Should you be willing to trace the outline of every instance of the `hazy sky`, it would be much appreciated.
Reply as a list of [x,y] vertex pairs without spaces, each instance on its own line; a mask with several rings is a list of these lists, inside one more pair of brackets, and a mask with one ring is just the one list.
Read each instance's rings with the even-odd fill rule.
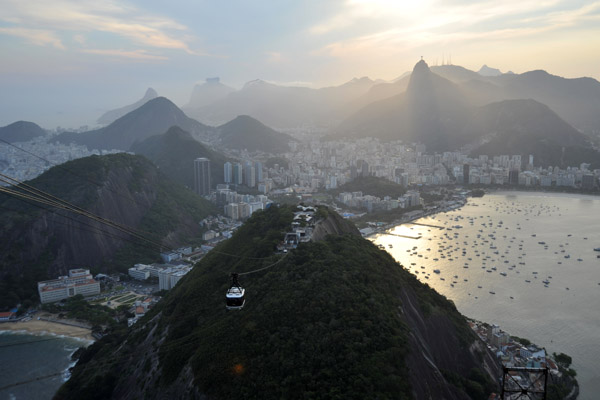
[[600,79],[600,1],[556,0],[415,0],[235,0],[221,1],[137,0],[0,0],[0,126],[22,119],[33,121],[49,129],[59,125],[70,127],[92,122],[104,111],[133,102],[142,96],[147,87],[152,87],[179,105],[187,103],[193,84],[207,77],[220,76],[223,83],[239,88],[247,81],[258,78],[284,84],[309,85],[315,87],[338,84],[359,76],[392,79],[411,69],[422,55],[431,66],[451,57],[452,63],[477,71],[482,64],[519,73],[535,69],[544,69],[553,74],[569,77],[589,76]]

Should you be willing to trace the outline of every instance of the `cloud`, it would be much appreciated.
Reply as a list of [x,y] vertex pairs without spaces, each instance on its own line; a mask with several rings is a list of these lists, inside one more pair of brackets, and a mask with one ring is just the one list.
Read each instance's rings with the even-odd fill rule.
[[[43,0],[4,0],[0,20],[18,26],[10,29],[20,29],[26,32],[39,28],[49,37],[56,36],[58,32],[72,31],[79,35],[86,32],[100,32],[117,35],[129,44],[160,49],[172,49],[181,50],[191,54],[203,54],[190,49],[189,41],[192,37],[187,32],[188,28],[171,19],[160,16],[150,15],[141,10],[123,3],[110,0],[100,2],[89,0],[57,0],[50,2]],[[56,45],[57,41],[49,41],[39,40],[33,43],[40,45]]]
[[484,40],[510,40],[529,36],[533,36],[567,27],[577,26],[585,21],[599,21],[600,1],[578,7],[564,0],[526,0],[486,1],[473,3],[457,1],[450,2],[441,0],[416,2],[404,0],[347,0],[345,5],[338,14],[309,29],[311,34],[325,36],[335,34],[336,40],[326,44],[312,54],[325,54],[340,58],[388,52],[396,53],[409,49],[431,45],[443,45]]
[[16,27],[0,27],[0,34],[4,34],[23,38],[33,44],[41,46],[50,45],[56,48],[64,50],[66,48],[54,32],[47,30]]
[[131,51],[118,49],[83,49],[82,52],[84,53],[98,55],[140,60],[167,60],[168,58],[164,56],[156,55],[147,53],[145,50],[135,50]]

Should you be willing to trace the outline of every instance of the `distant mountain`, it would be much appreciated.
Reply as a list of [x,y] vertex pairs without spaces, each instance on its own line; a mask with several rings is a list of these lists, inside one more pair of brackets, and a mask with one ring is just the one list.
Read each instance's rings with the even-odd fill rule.
[[289,151],[289,142],[296,140],[288,135],[274,130],[263,124],[259,121],[246,115],[241,115],[229,122],[216,128],[218,132],[220,144],[226,148],[235,149],[246,149],[251,152],[258,151],[269,153],[281,153]]
[[562,118],[577,129],[589,134],[600,135],[600,82],[592,78],[584,78],[568,79],[553,75],[541,70],[517,74],[504,74],[500,76],[489,78],[491,82],[500,87],[500,91],[492,94],[498,99],[523,99],[530,98],[547,105]]
[[[136,262],[153,262],[159,260],[159,247],[80,215],[29,201],[24,201],[0,193],[0,294],[0,309],[14,305],[27,298],[38,299],[36,282],[65,275],[70,268],[83,267],[99,272],[124,272]],[[79,158],[53,168],[26,183],[102,217],[137,230],[144,236],[162,245],[167,249],[189,244],[200,235],[198,221],[215,211],[212,204],[167,178],[149,161],[143,157],[124,154]]]
[[367,106],[346,120],[336,129],[334,137],[358,137],[369,136],[378,137],[385,140],[402,140],[408,142],[420,142],[426,144],[429,150],[441,150],[460,145],[466,141],[461,135],[470,113],[467,101],[457,85],[431,72],[426,63],[421,60],[414,67],[406,92],[371,104]]
[[459,84],[471,80],[477,80],[482,78],[479,74],[473,71],[467,69],[461,66],[455,65],[442,65],[440,66],[435,66],[431,67],[431,71],[436,74],[454,83]]
[[11,143],[16,142],[25,142],[37,137],[44,136],[48,133],[35,123],[24,121],[18,121],[3,127],[0,127],[0,139]]
[[193,135],[204,135],[212,129],[188,117],[174,104],[169,100],[163,97],[157,97],[115,121],[108,126],[97,130],[78,134],[74,133],[66,133],[59,135],[56,139],[65,143],[73,142],[85,145],[92,149],[112,149],[129,150],[134,143],[165,132],[172,126],[178,126]]
[[406,73],[404,77],[398,79],[390,83],[378,83],[373,86],[364,94],[357,98],[351,100],[344,104],[339,111],[342,120],[347,118],[361,109],[372,103],[404,93],[407,89],[410,78],[410,73]]
[[143,98],[139,100],[132,104],[113,110],[108,111],[98,118],[97,122],[98,124],[107,125],[111,123],[120,118],[126,114],[140,107],[149,101],[159,96],[156,91],[152,88],[148,88]]
[[241,90],[230,93],[226,98],[206,106],[194,109],[186,109],[190,115],[203,121],[207,121],[213,124],[221,124],[234,118],[239,115],[248,115],[261,121],[271,126],[282,128],[303,126],[307,124],[312,125],[328,125],[339,118],[337,112],[343,105],[367,92],[375,83],[368,78],[364,77],[354,79],[342,85],[317,89],[281,86],[261,80],[249,81]]
[[217,101],[224,99],[231,93],[235,91],[235,89],[221,83],[218,77],[216,78],[207,78],[205,83],[195,85],[193,89],[189,103],[181,109],[185,111],[192,110],[207,106]]
[[187,132],[176,126],[172,126],[166,133],[148,138],[141,142],[134,143],[130,150],[137,154],[143,155],[152,161],[160,170],[164,174],[176,182],[193,189],[194,187],[194,174],[193,167],[195,158],[204,157],[210,159],[211,175],[211,186],[214,187],[219,183],[223,183],[224,179],[223,167],[227,157],[220,153],[209,149],[195,139]]
[[[419,281],[389,255],[361,236],[353,225],[331,210],[322,210],[311,241],[300,245],[283,257],[274,254],[275,247],[289,228],[294,216],[290,208],[273,206],[266,210],[257,212],[227,240],[206,256],[143,318],[130,328],[103,338],[84,350],[72,374],[54,396],[58,400],[98,398],[127,399],[261,399],[439,399],[452,400],[485,399],[500,388],[497,382],[501,369],[495,355],[476,335],[451,301]],[[275,264],[269,270],[239,277],[245,289],[245,307],[239,312],[225,312],[225,295],[230,271],[247,272]],[[231,253],[241,258],[232,260]]]
[[502,75],[502,73],[499,69],[488,67],[488,66],[484,64],[477,73],[483,76],[497,76]]
[[[588,138],[573,128],[548,107],[538,101],[517,99],[490,103],[494,96],[487,97],[486,93],[502,94],[505,89],[495,80],[469,79],[470,72],[461,67],[449,66],[437,69],[456,80],[467,79],[462,85],[451,82],[432,72],[424,61],[420,61],[413,70],[408,87],[405,93],[370,104],[343,122],[333,133],[332,138],[373,136],[385,140],[401,140],[408,143],[417,142],[425,144],[430,151],[455,151],[468,144],[474,149],[474,154],[486,154],[491,155],[508,154],[535,155],[536,160],[545,165],[578,165],[583,161],[597,166],[600,162],[599,154],[592,148]],[[487,105],[481,107],[474,107],[479,101]]]
[[[512,99],[532,99],[547,105],[563,119],[577,129],[593,137],[600,137],[600,82],[592,78],[582,78],[568,79],[553,75],[541,70],[532,71],[521,74],[515,74],[510,71],[503,74],[497,69],[490,68],[484,65],[479,72],[471,71],[463,67],[454,65],[432,66],[431,71],[457,84],[467,101],[473,106],[482,106],[495,102]],[[370,92],[349,104],[347,117],[371,103],[391,96],[400,94],[404,91],[402,86],[395,87],[391,84],[378,84],[372,88]]]
[[486,143],[478,147],[473,153],[474,155],[485,154],[492,156],[506,154],[520,154],[524,155],[533,154],[537,164],[545,166],[558,166],[562,168],[577,165],[583,162],[590,163],[596,168],[600,168],[600,153],[592,149],[588,138],[563,120],[547,106],[529,98],[528,100],[508,100],[487,105],[477,110],[466,129],[473,135],[482,135],[485,139]]

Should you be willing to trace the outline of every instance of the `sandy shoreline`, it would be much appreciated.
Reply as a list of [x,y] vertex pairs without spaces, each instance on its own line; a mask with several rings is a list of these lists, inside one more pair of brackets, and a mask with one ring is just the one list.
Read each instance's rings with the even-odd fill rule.
[[47,321],[32,319],[33,320],[22,322],[8,322],[0,323],[0,331],[24,331],[30,334],[38,335],[45,334],[49,334],[77,338],[92,341],[96,340],[91,335],[91,330],[89,329],[73,326]]

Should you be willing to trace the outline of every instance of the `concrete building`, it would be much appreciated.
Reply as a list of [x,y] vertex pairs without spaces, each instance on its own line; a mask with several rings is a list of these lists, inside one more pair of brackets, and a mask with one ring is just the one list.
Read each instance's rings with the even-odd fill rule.
[[260,183],[264,181],[263,172],[263,166],[261,162],[257,161],[255,163],[255,168],[256,174],[255,172],[256,180],[256,181]]
[[233,183],[236,185],[241,185],[243,182],[243,169],[241,163],[235,163],[233,166]]
[[194,176],[195,190],[197,194],[204,195],[209,195],[211,186],[210,175],[210,161],[206,158],[198,158],[194,160]]
[[169,290],[173,288],[191,269],[190,267],[184,265],[176,266],[164,269],[160,271],[158,276],[159,280],[159,290]]
[[229,162],[225,162],[224,167],[224,183],[228,184],[231,183],[232,183],[233,175],[233,165]]
[[137,280],[145,280],[149,278],[150,277],[150,273],[149,269],[146,268],[146,266],[140,266],[140,264],[135,264],[137,265],[133,267],[128,269],[128,275]]
[[255,187],[256,185],[256,171],[252,163],[251,162],[247,162],[244,169],[244,182],[246,186],[251,187]]
[[41,303],[49,303],[59,301],[80,294],[84,296],[92,296],[100,293],[100,284],[92,276],[89,270],[83,269],[71,269],[68,276],[63,276],[53,280],[38,282],[38,291]]

